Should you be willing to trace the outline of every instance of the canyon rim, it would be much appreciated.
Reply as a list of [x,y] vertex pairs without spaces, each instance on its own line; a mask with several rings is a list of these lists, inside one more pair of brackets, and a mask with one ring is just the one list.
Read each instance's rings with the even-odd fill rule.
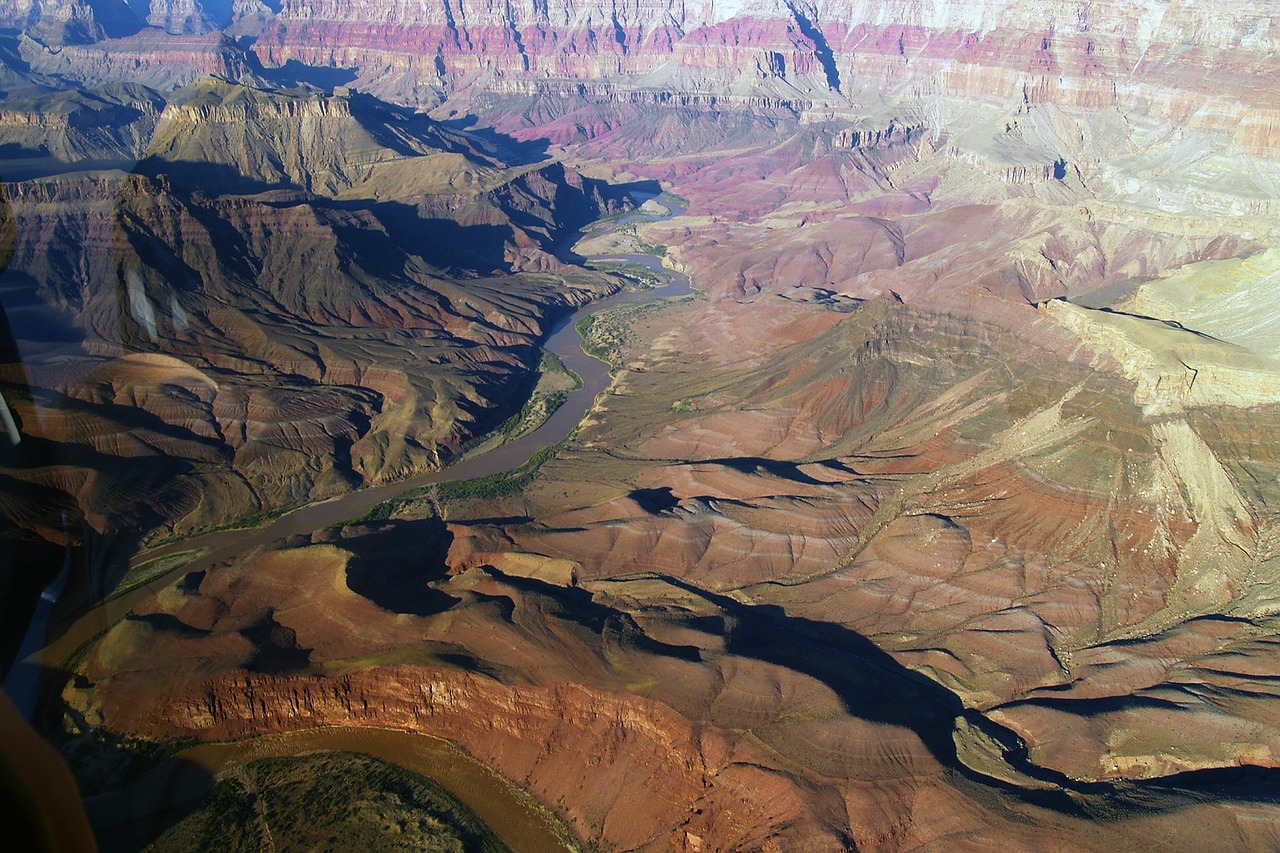
[[[69,769],[100,849],[927,850],[1280,850],[1280,196],[1280,20],[1270,2],[999,0],[690,0],[210,0],[0,0],[0,301],[0,605],[6,692]],[[46,825],[73,808],[22,771],[12,785]]]

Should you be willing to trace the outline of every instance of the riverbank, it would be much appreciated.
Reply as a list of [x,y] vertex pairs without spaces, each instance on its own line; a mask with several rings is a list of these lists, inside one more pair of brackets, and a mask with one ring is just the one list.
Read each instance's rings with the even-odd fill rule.
[[[63,671],[109,629],[141,604],[185,576],[213,570],[277,542],[353,521],[400,497],[429,486],[482,480],[527,468],[530,460],[553,454],[567,440],[613,381],[609,365],[584,352],[578,330],[579,320],[618,306],[688,293],[691,285],[688,275],[663,269],[657,256],[623,254],[597,260],[646,268],[667,279],[661,287],[630,289],[560,319],[543,346],[564,376],[577,378],[567,387],[556,388],[564,400],[537,427],[513,432],[510,441],[470,453],[450,467],[395,483],[358,490],[337,498],[295,508],[249,528],[224,529],[171,542],[134,556],[136,586],[112,597],[65,628],[60,635],[26,662]],[[166,758],[126,789],[96,801],[93,810],[101,821],[118,823],[161,813],[173,805],[174,797],[188,803],[208,793],[215,775],[262,758],[278,758],[314,750],[358,752],[388,761],[438,782],[473,810],[504,840],[516,839],[520,850],[575,850],[569,831],[527,792],[449,742],[410,732],[375,729],[319,729],[225,744],[202,744]],[[638,214],[648,222],[679,215],[685,208],[672,203],[663,215]],[[630,224],[625,216],[587,229],[587,234]]]
[[[301,506],[269,519],[257,528],[225,529],[179,540],[144,551],[134,558],[135,564],[156,561],[183,552],[203,552],[197,557],[97,606],[68,626],[27,662],[57,667],[85,643],[127,615],[137,605],[186,574],[208,570],[241,554],[287,537],[301,535],[364,517],[380,504],[432,484],[480,478],[510,471],[522,466],[537,453],[566,439],[587,414],[597,397],[609,387],[611,378],[608,366],[583,351],[576,323],[586,317],[626,303],[687,294],[693,286],[687,274],[665,268],[656,255],[623,254],[587,258],[592,262],[634,263],[667,275],[667,283],[661,287],[624,292],[590,304],[563,318],[554,326],[542,348],[558,357],[566,370],[580,378],[582,386],[566,393],[564,401],[537,429],[484,452],[468,454],[449,467],[392,483],[356,490],[339,497]],[[583,240],[597,236],[600,229],[624,227],[637,220],[654,222],[682,215],[687,207],[672,199],[664,204],[667,214],[634,213],[585,228]]]
[[483,821],[493,833],[513,850],[532,853],[572,853],[580,848],[569,831],[551,811],[513,782],[447,740],[420,733],[364,727],[327,727],[302,731],[268,735],[231,742],[205,743],[188,748],[161,762],[122,791],[91,800],[86,806],[96,826],[107,829],[147,818],[165,810],[183,810],[209,796],[217,779],[250,764],[322,752],[361,754],[385,762],[438,783]]

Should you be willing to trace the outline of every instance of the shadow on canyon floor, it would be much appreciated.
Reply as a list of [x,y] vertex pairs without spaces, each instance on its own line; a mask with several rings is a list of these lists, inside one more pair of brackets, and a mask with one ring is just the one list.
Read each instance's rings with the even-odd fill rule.
[[549,152],[550,144],[549,140],[541,138],[522,140],[489,127],[479,126],[477,116],[469,116],[441,121],[440,126],[451,130],[462,131],[486,145],[498,159],[511,166],[525,166],[546,162],[551,159]]
[[[909,728],[942,764],[967,785],[994,789],[1036,806],[1092,820],[1121,819],[1145,812],[1168,811],[1207,801],[1280,802],[1280,769],[1245,767],[1188,772],[1156,781],[1082,782],[1029,762],[1025,744],[1013,732],[964,707],[959,698],[938,683],[907,668],[863,636],[843,626],[789,615],[781,606],[745,604],[666,575],[638,575],[659,580],[713,604],[724,613],[723,626],[727,652],[767,662],[816,678],[836,692],[851,715],[868,721]],[[1059,787],[1040,790],[1021,787],[972,770],[959,759],[952,733],[961,717],[1002,746],[1004,760],[1018,773]],[[705,617],[697,617],[704,630],[715,625]]]
[[[336,87],[348,85],[357,78],[357,70],[350,68],[326,67],[307,65],[295,59],[291,59],[278,67],[266,67],[254,62],[254,72],[272,84],[288,88],[301,88],[305,86],[311,86],[331,94]],[[247,52],[247,56],[257,58],[252,52]]]
[[354,554],[347,567],[346,579],[348,588],[393,613],[426,616],[445,611],[457,604],[459,599],[431,586],[432,582],[445,579],[450,571],[445,559],[454,537],[440,518],[427,518],[422,520],[382,522],[378,529],[342,541],[340,546],[350,549]]

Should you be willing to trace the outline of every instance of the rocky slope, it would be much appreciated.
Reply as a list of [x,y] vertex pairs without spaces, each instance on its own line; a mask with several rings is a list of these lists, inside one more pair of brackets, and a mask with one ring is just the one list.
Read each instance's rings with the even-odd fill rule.
[[595,80],[608,89],[720,92],[724,94],[771,93],[798,105],[847,107],[877,96],[911,100],[937,125],[946,125],[949,99],[1056,104],[1137,112],[1232,136],[1247,148],[1269,147],[1274,105],[1263,82],[1276,72],[1265,57],[1274,38],[1268,7],[1258,3],[1224,16],[1193,3],[1114,4],[1039,2],[887,6],[868,0],[803,3],[628,3],[599,8],[586,4],[410,3],[392,10],[335,0],[286,3],[253,49],[270,66],[293,60],[312,65],[338,64],[375,73],[374,85],[403,88],[411,76],[438,76],[445,90],[481,75],[498,87],[542,87],[544,77]]
[[[65,491],[98,531],[203,527],[436,466],[500,419],[525,384],[548,319],[618,286],[609,279],[566,266],[551,253],[561,234],[609,210],[613,191],[556,163],[507,168],[490,143],[366,99],[283,95],[218,83],[187,90],[183,99],[126,127],[152,131],[132,174],[115,170],[36,178],[9,185],[20,227],[5,295],[15,333],[29,352],[34,391],[11,385],[5,393],[24,433],[47,445],[23,479]],[[124,156],[127,138],[102,142],[88,154]],[[36,527],[57,536],[57,509],[51,505]],[[73,470],[60,463],[70,447],[80,455]],[[47,116],[38,131],[48,134],[57,117]],[[76,167],[77,150],[59,151]]]
[[[70,465],[35,442],[37,501],[6,491],[7,513],[56,541],[63,509],[81,507],[97,528],[182,530],[434,466],[514,399],[550,316],[614,286],[555,255],[564,230],[617,204],[594,176],[658,182],[689,200],[683,216],[637,227],[635,245],[662,246],[703,295],[671,309],[635,308],[598,324],[618,367],[613,385],[576,436],[519,492],[477,502],[435,493],[387,506],[392,520],[321,531],[231,560],[165,588],[88,651],[63,697],[90,729],[149,737],[225,738],[323,723],[386,726],[443,733],[571,815],[585,839],[628,849],[1037,849],[1274,848],[1275,805],[1264,796],[1280,762],[1276,612],[1280,370],[1270,329],[1278,220],[1273,19],[1263,2],[1219,12],[1191,2],[785,3],[290,2],[273,11],[237,4],[229,21],[196,4],[154,4],[135,20],[206,33],[159,44],[156,27],[107,31],[98,5],[71,9],[59,34],[30,9],[12,74],[151,85],[68,100],[58,111],[16,100],[0,125],[31,173],[9,187],[23,223],[4,294],[16,329],[64,328],[39,340],[31,394],[10,366],[2,387],[24,427],[75,448]],[[173,94],[210,62],[225,79]],[[136,111],[105,135],[88,117]],[[363,92],[432,111],[392,108]]]

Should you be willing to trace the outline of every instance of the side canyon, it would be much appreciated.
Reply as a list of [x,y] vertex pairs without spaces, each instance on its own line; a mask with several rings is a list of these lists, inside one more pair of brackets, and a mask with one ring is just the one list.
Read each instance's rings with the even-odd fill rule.
[[[141,802],[128,822],[105,807],[204,744],[336,727],[429,734],[455,744],[538,801],[574,845],[611,850],[1254,850],[1280,847],[1280,403],[1280,356],[1274,332],[1280,285],[1280,22],[1262,0],[1221,11],[1190,2],[778,0],[544,0],[0,1],[0,171],[5,197],[0,376],[9,440],[0,439],[5,684],[75,771],[103,847],[166,849],[191,802]],[[610,379],[569,437],[474,480],[449,476],[450,466],[536,430],[576,386],[546,341],[571,315]],[[382,501],[361,517],[308,525],[308,506],[372,488]],[[691,294],[583,307],[661,281],[659,267],[690,277]],[[280,518],[297,520],[276,538],[249,537]]]

